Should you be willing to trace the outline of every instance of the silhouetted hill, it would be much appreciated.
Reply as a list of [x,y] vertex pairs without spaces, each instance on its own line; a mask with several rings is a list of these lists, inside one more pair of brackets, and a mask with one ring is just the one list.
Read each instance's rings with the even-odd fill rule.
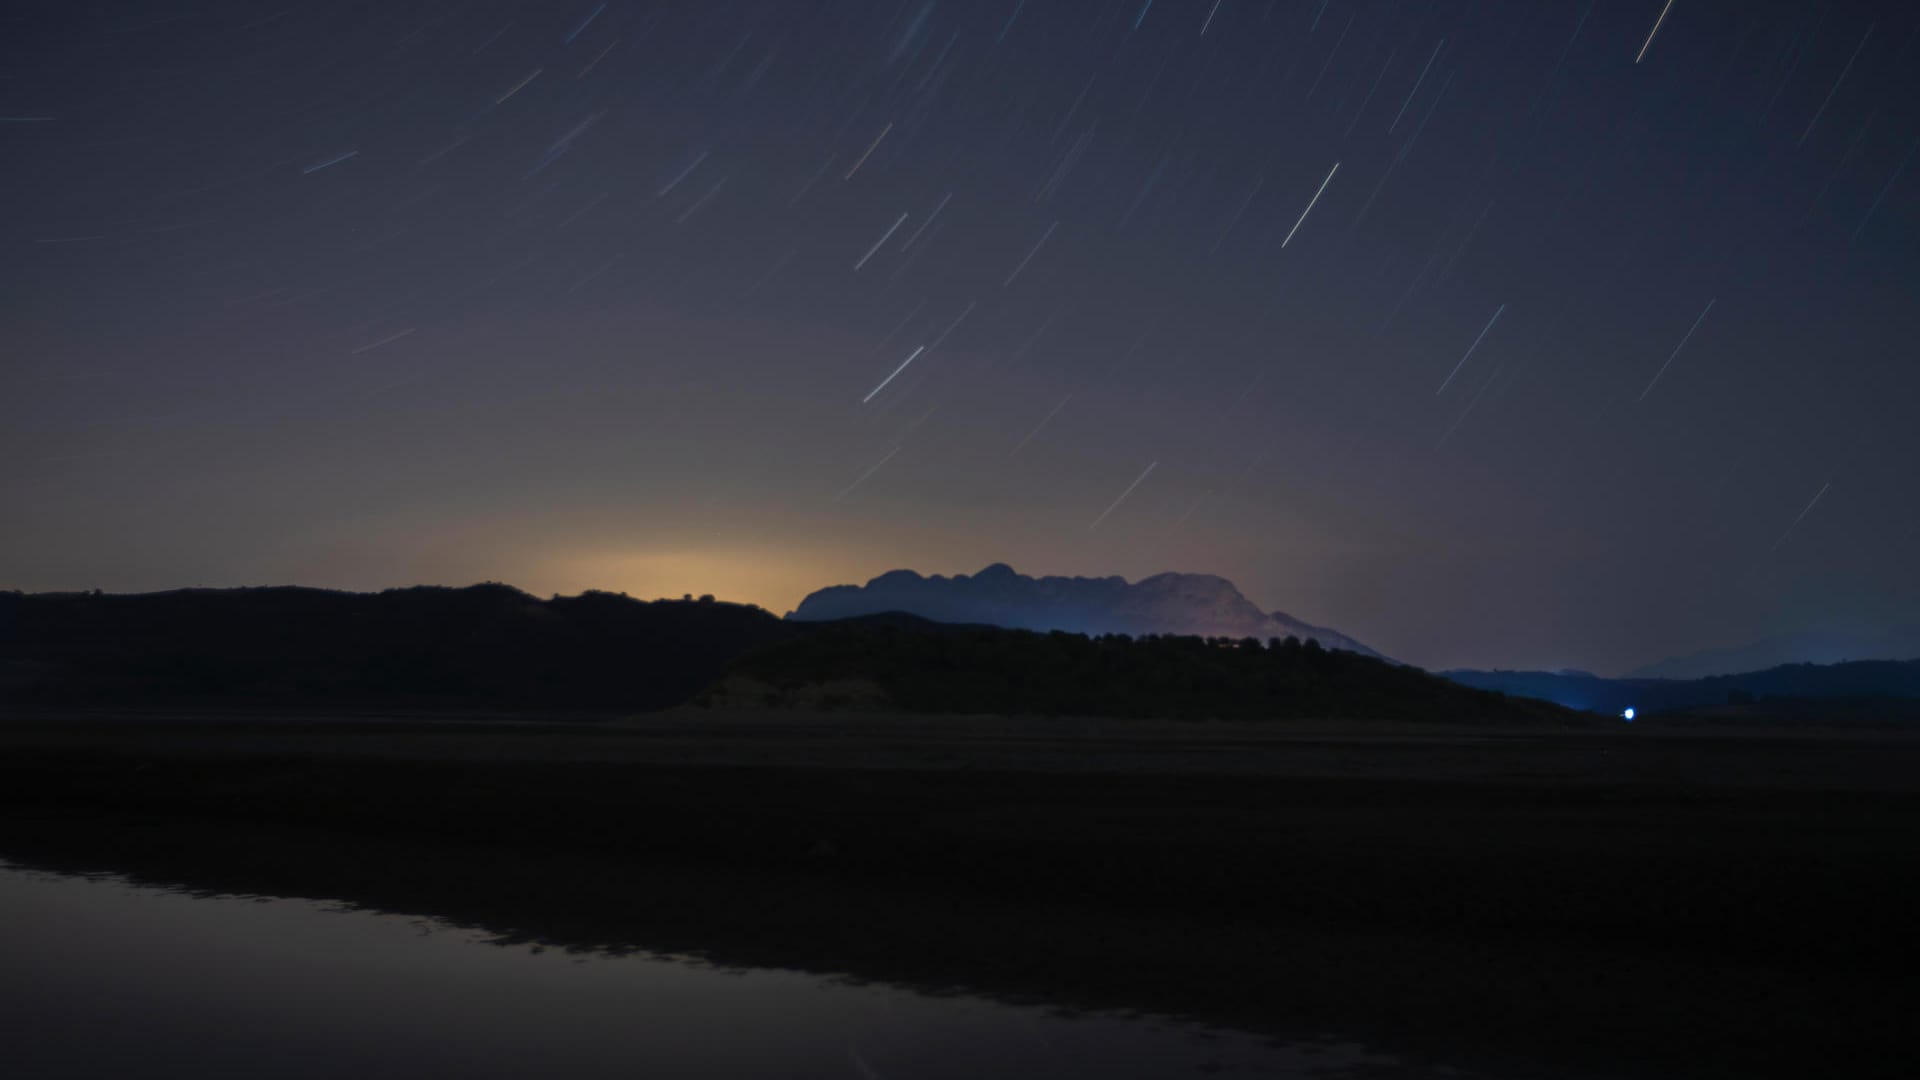
[[1797,728],[1920,729],[1920,697],[1866,696],[1833,696],[1829,697],[1771,697],[1742,700],[1729,704],[1705,705],[1663,710],[1649,714],[1645,720],[1666,727],[1707,727],[1722,726]]
[[364,594],[295,587],[187,590],[135,595],[0,593],[0,701],[51,704],[91,703],[475,706],[633,710],[675,706],[712,681],[740,654],[801,632],[759,608],[709,601],[640,601],[601,591],[543,601],[503,584],[460,588],[419,587]]
[[1227,580],[1213,575],[1163,573],[1131,584],[1119,576],[1099,578],[1021,575],[1005,564],[993,564],[973,575],[925,577],[911,570],[895,570],[873,579],[864,586],[838,585],[809,594],[787,618],[798,621],[824,621],[895,610],[946,623],[968,623],[1038,631],[1058,630],[1089,634],[1163,634],[1266,638],[1291,636],[1317,640],[1324,646],[1379,658],[1379,653],[1337,631],[1305,623],[1282,612],[1262,612]]
[[928,713],[1063,715],[1207,719],[1332,719],[1472,723],[1575,724],[1592,719],[1550,705],[1465,688],[1411,667],[1295,639],[1268,641],[1187,636],[1127,637],[906,623],[898,615],[838,622],[742,658],[720,683],[694,701],[705,705],[890,709]]
[[1758,671],[1789,664],[1829,664],[1869,660],[1906,660],[1920,658],[1920,624],[1886,631],[1819,630],[1771,637],[1736,647],[1707,650],[1646,665],[1627,674],[1630,679],[1690,679]]
[[[1582,673],[1458,670],[1443,673],[1446,677],[1467,686],[1550,701],[1573,708],[1616,714],[1631,706],[1640,715],[1742,704],[1765,699],[1920,699],[1920,660],[1903,661],[1861,661],[1828,665],[1794,664],[1738,674],[1688,680],[1644,679],[1606,679]],[[1804,716],[1817,711],[1817,705],[1807,704],[1791,714]]]

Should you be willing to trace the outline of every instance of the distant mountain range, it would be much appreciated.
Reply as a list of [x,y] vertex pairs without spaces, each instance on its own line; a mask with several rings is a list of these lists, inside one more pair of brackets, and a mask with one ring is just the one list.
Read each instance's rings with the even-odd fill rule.
[[[997,563],[973,575],[942,577],[895,570],[865,584],[820,589],[783,620],[758,608],[703,600],[643,602],[603,591],[543,600],[506,586],[422,587],[364,594],[300,588],[198,589],[139,595],[0,593],[0,704],[134,704],[640,710],[675,706],[724,683],[737,699],[742,677],[790,705],[808,696],[914,709],[974,709],[1103,714],[1285,715],[1487,718],[1532,706],[1457,690],[1491,691],[1591,712],[1719,721],[1920,723],[1920,660],[1785,665],[1702,678],[1601,678],[1585,672],[1446,671],[1437,678],[1392,662],[1343,633],[1259,608],[1219,576],[1166,573],[1130,583],[1121,578],[1029,577]],[[1100,682],[1097,687],[1054,677],[1054,667]],[[1046,633],[1057,630],[1094,639],[1075,646]],[[811,663],[833,686],[802,677]]]
[[[1130,583],[1120,577],[1030,577],[998,562],[973,575],[925,576],[910,570],[894,570],[860,585],[836,585],[810,593],[786,619],[790,622],[818,622],[899,612],[947,624],[970,624],[1039,631],[1058,630],[1087,634],[1170,635],[1267,639],[1293,637],[1383,660],[1381,654],[1339,631],[1310,624],[1282,612],[1263,612],[1227,580],[1213,575],[1164,573]],[[1804,635],[1666,661],[1625,678],[1605,679],[1583,671],[1445,671],[1441,676],[1463,685],[1615,716],[1632,707],[1639,715],[1744,705],[1763,700],[1920,699],[1920,661],[1867,660],[1876,656],[1920,655],[1920,628],[1909,645],[1901,635],[1877,638]],[[1822,664],[1796,662],[1810,655],[1835,661],[1860,656],[1859,662]]]
[[1816,630],[1771,637],[1741,646],[1703,651],[1654,663],[1628,672],[1627,679],[1692,679],[1762,670],[1783,665],[1807,663],[1826,664],[1870,660],[1904,660],[1920,658],[1920,625],[1913,625],[1886,632],[1869,632],[1838,630]]
[[1545,700],[1571,708],[1618,714],[1631,707],[1640,715],[1751,702],[1762,699],[1920,698],[1920,660],[1873,661],[1832,664],[1785,664],[1757,671],[1695,679],[1602,678],[1583,672],[1452,670],[1439,674],[1466,686]]
[[1310,624],[1279,611],[1263,612],[1226,579],[1214,575],[1163,573],[1131,583],[1120,577],[1030,577],[997,562],[972,575],[925,576],[910,570],[893,570],[862,585],[837,585],[809,594],[787,618],[792,621],[813,622],[900,611],[943,623],[983,624],[1013,629],[1126,635],[1166,634],[1240,638],[1317,640],[1322,646],[1386,660],[1380,653],[1336,630]]
[[[1191,635],[1139,638],[1042,632],[930,620],[898,611],[831,621],[782,620],[758,608],[711,601],[641,601],[603,591],[543,600],[501,584],[454,588],[421,587],[362,594],[303,588],[194,589],[141,595],[0,593],[0,717],[12,706],[209,708],[269,717],[287,711],[370,709],[611,713],[668,708],[691,701],[722,707],[883,710],[913,713],[1338,720],[1567,725],[1593,722],[1567,710],[1460,686],[1415,668],[1272,633],[1280,642],[1206,641]],[[1157,580],[1140,598],[1211,596],[1233,614],[1238,594],[1218,579]],[[1314,627],[1242,617],[1205,624],[1212,631],[1298,629],[1339,641]],[[1008,571],[980,575],[989,585],[1004,577],[1035,584]]]

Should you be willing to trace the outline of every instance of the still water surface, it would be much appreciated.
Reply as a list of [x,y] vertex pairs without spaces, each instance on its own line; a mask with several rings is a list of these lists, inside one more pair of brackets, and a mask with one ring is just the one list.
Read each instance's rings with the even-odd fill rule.
[[1303,1077],[1431,1075],[1349,1045],[1276,1045],[1254,1037],[1116,1016],[1069,1016],[966,997],[940,997],[777,970],[724,970],[664,957],[583,955],[490,943],[484,935],[432,920],[346,909],[314,900],[195,896],[135,885],[114,877],[60,876],[0,863],[0,1073],[17,1078],[248,1077],[571,1077],[856,1078],[1107,1078],[1215,1075]]

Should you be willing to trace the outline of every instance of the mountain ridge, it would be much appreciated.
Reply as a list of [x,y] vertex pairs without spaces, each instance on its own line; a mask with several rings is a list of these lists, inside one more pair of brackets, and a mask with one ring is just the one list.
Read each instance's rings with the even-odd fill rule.
[[1553,702],[1569,708],[1617,714],[1631,707],[1644,716],[1660,711],[1692,709],[1768,699],[1920,698],[1920,661],[1864,660],[1832,664],[1792,663],[1757,670],[1694,679],[1604,678],[1585,673],[1460,669],[1438,672],[1443,677],[1470,687]]
[[1830,664],[1854,661],[1920,659],[1920,623],[1877,632],[1830,628],[1776,635],[1732,646],[1708,649],[1669,658],[1639,667],[1622,676],[1629,679],[1693,679],[1745,673],[1798,663]]
[[971,575],[923,575],[911,569],[890,570],[861,585],[833,585],[809,593],[785,619],[796,622],[817,622],[898,611],[938,621],[991,625],[1011,629],[1099,634],[1169,634],[1262,639],[1294,637],[1377,659],[1391,659],[1346,634],[1301,620],[1281,611],[1263,611],[1226,579],[1216,575],[1163,572],[1130,583],[1118,575],[1102,577],[1027,576],[998,561]]

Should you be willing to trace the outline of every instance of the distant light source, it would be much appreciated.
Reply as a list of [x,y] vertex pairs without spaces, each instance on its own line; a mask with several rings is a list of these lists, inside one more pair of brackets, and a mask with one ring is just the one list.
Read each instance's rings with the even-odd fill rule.
[[1634,721],[1636,714],[1636,709],[1629,707],[1623,711],[1622,715],[1625,721],[1630,722]]

